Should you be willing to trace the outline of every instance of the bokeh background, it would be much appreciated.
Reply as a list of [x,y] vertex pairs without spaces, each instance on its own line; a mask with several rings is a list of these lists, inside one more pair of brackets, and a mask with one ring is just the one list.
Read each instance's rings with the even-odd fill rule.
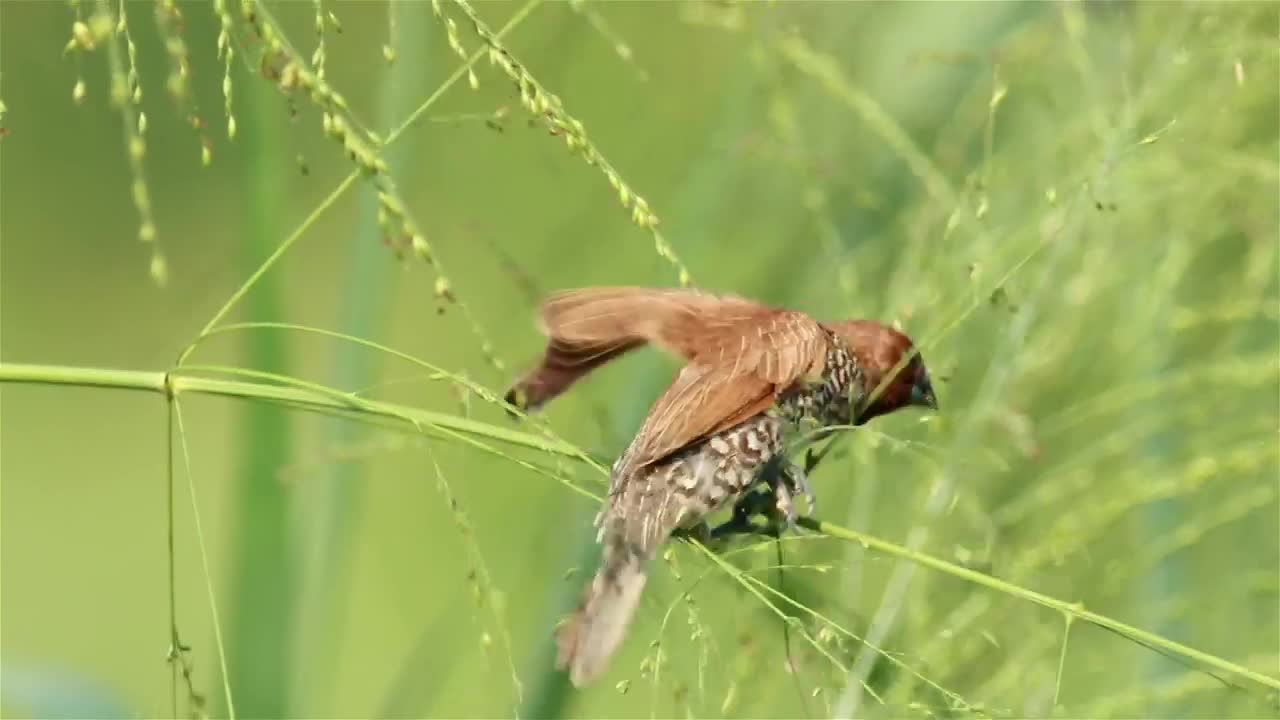
[[[116,32],[118,3],[0,2],[0,236],[2,640],[0,706],[9,717],[227,715],[247,717],[463,716],[1274,717],[1280,658],[1280,514],[1277,503],[1280,54],[1280,10],[1272,3],[475,3],[473,9],[540,86],[562,131],[526,111],[512,76],[485,57],[447,86],[463,57],[486,48],[465,8],[454,3],[294,2],[237,3],[126,3],[128,38]],[[599,684],[574,692],[551,667],[550,633],[595,562],[590,519],[605,478],[591,465],[473,435],[486,449],[362,417],[332,418],[269,402],[182,393],[180,430],[159,393],[17,382],[13,363],[74,366],[86,384],[104,369],[166,371],[270,255],[301,227],[296,240],[220,321],[290,323],[346,333],[396,349],[447,371],[444,376],[372,348],[301,330],[244,329],[205,337],[187,363],[262,371],[543,437],[548,429],[608,464],[674,370],[673,361],[645,352],[617,363],[547,409],[543,425],[513,422],[458,379],[499,392],[541,352],[532,308],[550,290],[596,284],[676,285],[682,263],[694,284],[838,318],[860,315],[898,323],[918,340],[939,384],[941,414],[905,412],[853,433],[814,477],[822,519],[1096,611],[1264,676],[1262,681],[1099,629],[1026,599],[835,538],[786,541],[781,574],[774,544],[738,544],[725,560],[762,583],[754,586],[686,545],[659,561],[627,643]],[[346,99],[344,120],[384,137],[418,109],[420,118],[376,153],[437,265],[384,241],[374,180],[339,185],[359,165],[324,129],[320,105],[253,26],[257,22],[313,69],[322,38],[324,83]],[[663,257],[598,163],[584,163],[584,138],[651,211],[676,260]],[[141,99],[113,105],[112,82],[127,82],[132,41]],[[145,183],[156,243],[139,243],[138,181]],[[183,662],[168,663],[173,595]],[[80,16],[93,46],[64,52]],[[235,52],[229,64],[216,51],[223,17]]]

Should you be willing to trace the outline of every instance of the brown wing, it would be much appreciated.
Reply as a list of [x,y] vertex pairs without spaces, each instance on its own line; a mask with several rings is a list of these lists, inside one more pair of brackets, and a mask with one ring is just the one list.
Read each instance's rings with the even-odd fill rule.
[[619,339],[613,342],[570,343],[553,338],[548,343],[541,364],[518,381],[508,390],[504,398],[508,403],[529,411],[535,410],[564,392],[571,386],[597,368],[645,344],[643,339]]
[[694,290],[660,289],[633,287],[602,287],[563,291],[548,298],[540,308],[540,328],[549,337],[542,363],[512,386],[506,397],[507,401],[532,410],[556,397],[595,369],[645,344],[651,344],[688,361],[698,352],[704,338],[724,328],[774,311],[757,303],[733,296],[717,295]]
[[637,435],[614,470],[614,485],[641,467],[659,461],[681,449],[742,422],[767,409],[782,392],[801,379],[816,376],[823,366],[828,339],[822,327],[806,314],[789,311],[770,311],[767,316],[754,316],[738,323],[713,328],[669,389],[655,402]]
[[703,323],[728,320],[767,310],[763,305],[730,295],[717,295],[696,290],[629,287],[602,287],[563,291],[548,298],[540,308],[541,329],[548,336],[567,343],[590,343],[613,342],[623,338],[644,339],[675,355],[686,356],[690,350],[691,336]]

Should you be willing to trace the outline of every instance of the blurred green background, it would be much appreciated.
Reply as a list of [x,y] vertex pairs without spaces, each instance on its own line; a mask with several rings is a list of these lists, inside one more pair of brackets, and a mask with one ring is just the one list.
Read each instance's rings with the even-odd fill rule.
[[[473,11],[494,31],[516,19],[501,41],[649,207],[695,284],[836,317],[894,320],[916,339],[939,382],[940,415],[905,412],[853,433],[814,478],[822,518],[1105,614],[1273,678],[1280,678],[1280,515],[1277,498],[1280,85],[1277,6],[1269,3],[481,3]],[[500,452],[272,404],[191,394],[179,398],[209,573],[205,573],[176,429],[174,597],[192,680],[171,674],[167,524],[168,412],[158,393],[3,383],[0,703],[6,716],[227,715],[226,687],[239,717],[467,716],[1274,717],[1275,693],[1264,683],[1159,652],[1009,594],[832,538],[787,541],[781,580],[773,544],[743,545],[727,559],[840,627],[767,596],[790,614],[795,673],[787,672],[780,616],[699,551],[680,545],[658,564],[626,644],[598,685],[573,692],[551,668],[550,631],[591,571],[594,503],[529,463],[599,494],[604,477],[587,465],[482,439]],[[357,165],[324,131],[318,106],[270,56],[236,1],[228,4],[233,62],[219,59],[217,4],[126,2],[142,98],[124,110],[147,115],[141,166],[168,278],[158,286],[140,233],[122,108],[111,104],[113,42],[124,80],[130,58],[114,2],[93,50],[64,51],[79,12],[90,28],[97,3],[0,2],[0,158],[0,358],[3,362],[152,371],[166,370],[267,257],[313,212],[321,214],[222,322],[288,322],[347,333],[400,350],[498,392],[542,350],[532,319],[537,298],[554,289],[597,284],[675,285],[678,276],[604,176],[524,109],[512,78],[486,58],[429,104],[420,120],[380,150],[402,201],[442,266],[398,255],[381,240],[375,186],[362,179],[328,204],[324,200]],[[386,137],[461,67],[449,31],[466,54],[485,49],[463,5],[321,1],[249,4],[309,65],[323,36],[325,81],[348,101],[347,119]],[[385,353],[307,332],[247,329],[206,338],[188,361],[274,372],[396,403],[539,433],[454,383]],[[645,352],[607,369],[547,409],[548,427],[608,463],[629,438],[675,364]],[[222,673],[206,578],[211,584],[228,667]],[[465,309],[435,295],[439,266]],[[228,141],[225,82],[238,132]]]

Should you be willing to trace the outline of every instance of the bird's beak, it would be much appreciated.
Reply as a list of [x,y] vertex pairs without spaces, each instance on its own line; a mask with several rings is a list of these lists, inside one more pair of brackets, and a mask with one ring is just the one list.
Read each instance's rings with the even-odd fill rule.
[[912,387],[911,404],[916,406],[925,407],[934,410],[938,410],[938,405],[936,397],[929,378],[927,374],[922,374],[919,379]]

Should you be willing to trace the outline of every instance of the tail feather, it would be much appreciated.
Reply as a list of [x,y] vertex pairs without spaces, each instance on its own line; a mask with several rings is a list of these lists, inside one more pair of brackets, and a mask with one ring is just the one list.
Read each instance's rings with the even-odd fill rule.
[[646,571],[649,557],[626,543],[620,535],[611,533],[605,536],[605,551],[601,566],[585,592],[577,609],[556,631],[558,654],[556,668],[569,671],[570,679],[575,687],[582,687],[592,682],[607,669],[608,662],[619,645],[636,610],[647,578]]

